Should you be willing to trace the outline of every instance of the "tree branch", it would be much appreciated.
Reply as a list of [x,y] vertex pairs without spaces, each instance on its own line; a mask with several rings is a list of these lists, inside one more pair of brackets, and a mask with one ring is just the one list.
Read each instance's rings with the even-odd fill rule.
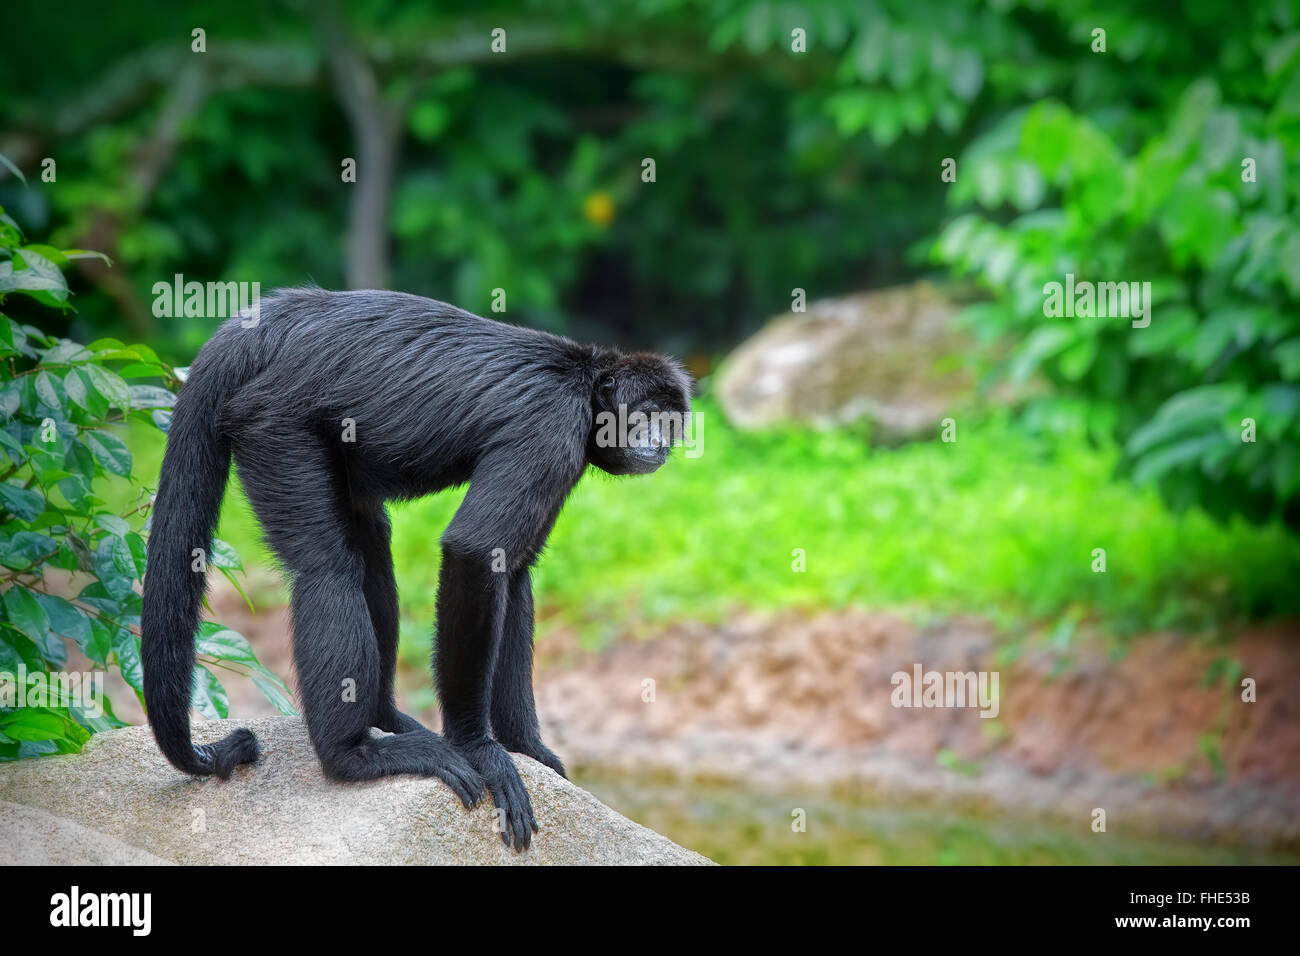
[[348,287],[354,289],[385,288],[388,280],[388,228],[391,193],[403,116],[384,99],[379,83],[369,61],[349,39],[336,6],[331,4],[322,10],[318,18],[329,71],[339,103],[350,124],[356,149],[356,181],[350,187],[345,273]]

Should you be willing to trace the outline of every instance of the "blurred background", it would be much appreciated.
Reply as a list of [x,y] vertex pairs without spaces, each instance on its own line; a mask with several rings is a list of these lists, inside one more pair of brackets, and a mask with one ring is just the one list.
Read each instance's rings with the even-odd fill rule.
[[[1206,0],[1138,8],[1121,0],[869,0],[787,3],[746,0],[508,3],[117,3],[15,6],[0,61],[0,151],[26,180],[0,168],[0,207],[30,241],[105,254],[64,260],[70,297],[5,299],[4,314],[59,338],[145,343],[168,365],[186,366],[222,317],[159,315],[155,284],[184,280],[400,289],[573,338],[674,351],[697,378],[703,449],[634,484],[589,474],[567,506],[538,571],[537,693],[544,734],[580,783],[622,812],[723,863],[1164,863],[1300,861],[1300,315],[1300,4]],[[231,486],[218,535],[238,552],[241,571],[213,582],[211,617],[246,636],[264,664],[292,685],[284,589],[241,493]],[[440,535],[460,495],[392,508],[403,620],[401,698],[433,726],[438,716],[428,671]],[[918,662],[930,670],[998,670],[1001,711],[894,709],[889,676]],[[1112,314],[1049,314],[1044,286],[1067,278],[1148,288],[1149,326]],[[137,418],[121,430],[135,465],[105,496],[122,505],[156,484],[164,434]],[[209,716],[275,713],[251,679],[231,677]],[[114,701],[121,719],[144,719],[125,672]]]

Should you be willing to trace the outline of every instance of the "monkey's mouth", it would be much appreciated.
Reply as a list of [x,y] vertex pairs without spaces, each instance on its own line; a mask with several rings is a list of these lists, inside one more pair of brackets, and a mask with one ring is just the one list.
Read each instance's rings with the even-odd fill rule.
[[645,428],[630,436],[627,445],[628,452],[636,458],[648,462],[653,462],[656,466],[665,463],[671,445],[671,435],[665,433],[659,420],[654,417]]
[[656,449],[630,449],[630,457],[635,464],[644,466],[647,471],[654,470],[666,462],[668,451],[667,447]]

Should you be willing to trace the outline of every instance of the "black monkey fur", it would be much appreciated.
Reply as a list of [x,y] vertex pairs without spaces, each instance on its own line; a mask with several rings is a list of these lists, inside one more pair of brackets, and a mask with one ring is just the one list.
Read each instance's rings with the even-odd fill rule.
[[[401,772],[437,776],[468,806],[476,805],[486,787],[506,820],[505,843],[524,850],[537,826],[527,794],[507,751],[524,753],[564,774],[562,762],[541,742],[531,683],[533,611],[529,572],[573,486],[590,463],[612,474],[646,473],[661,465],[678,431],[618,445],[597,438],[597,422],[605,411],[689,413],[690,382],[680,366],[668,358],[586,345],[473,315],[434,300],[393,292],[292,289],[263,298],[256,324],[242,314],[225,322],[198,354],[174,409],[152,520],[141,624],[145,699],[156,740],[169,761],[186,774],[228,776],[236,765],[258,759],[257,740],[242,729],[211,745],[192,745],[189,714],[197,627],[206,576],[191,569],[194,548],[208,553],[233,456],[249,500],[292,584],[293,651],[304,718],[325,773],[339,780],[364,780]],[[444,727],[442,737],[396,709],[393,686],[399,617],[384,502],[414,498],[467,482],[467,496],[443,535],[434,662]],[[348,678],[356,683],[353,701],[344,694]],[[375,738],[371,726],[392,734]]]

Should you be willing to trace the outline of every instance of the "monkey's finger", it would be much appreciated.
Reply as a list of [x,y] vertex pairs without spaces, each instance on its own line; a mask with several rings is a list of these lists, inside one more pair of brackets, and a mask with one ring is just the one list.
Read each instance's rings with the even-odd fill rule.
[[516,852],[522,853],[530,847],[531,839],[531,833],[522,818],[513,821],[514,839],[514,848]]
[[481,788],[477,788],[471,783],[467,781],[462,781],[457,785],[453,785],[452,789],[457,795],[462,802],[466,809],[471,810],[477,807],[482,799],[482,792]]
[[537,832],[538,828],[527,792],[523,787],[521,781],[511,781],[506,785],[507,801],[512,806],[509,815],[514,836],[515,848],[520,853],[530,846],[532,832]]
[[484,787],[481,777],[467,765],[463,769],[453,765],[439,769],[437,775],[456,795],[467,809],[473,809],[478,805],[482,798]]
[[499,795],[500,789],[489,786],[488,792],[492,799],[495,807],[499,811],[498,818],[503,822],[503,828],[499,834],[507,848],[512,848],[512,834],[513,826],[511,816],[511,809],[503,801]]
[[462,799],[468,808],[472,809],[480,804],[485,794],[485,785],[482,779],[474,770],[468,769],[459,774]]
[[473,809],[481,802],[485,788],[485,781],[478,771],[458,753],[448,750],[440,766],[435,769],[434,773],[449,786],[468,809]]
[[531,834],[527,827],[522,819],[517,816],[512,820],[513,846],[515,852],[521,853],[529,849],[531,841]]
[[495,796],[499,791],[493,791],[495,804],[498,809],[504,811],[503,816],[506,825],[501,834],[503,841],[507,847],[519,852],[525,851],[530,845],[530,835],[519,801],[508,796],[509,785],[500,789],[501,797]]

